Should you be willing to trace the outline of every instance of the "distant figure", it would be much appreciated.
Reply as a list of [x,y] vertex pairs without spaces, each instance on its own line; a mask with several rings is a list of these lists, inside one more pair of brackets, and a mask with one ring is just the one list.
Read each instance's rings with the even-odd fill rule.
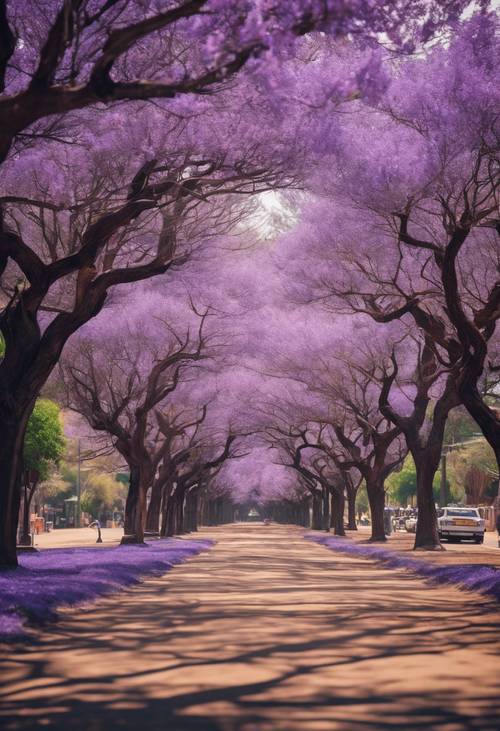
[[101,528],[99,520],[96,519],[95,521],[89,524],[89,527],[93,528],[94,527],[96,528],[98,532],[98,536],[96,542],[97,543],[102,543]]

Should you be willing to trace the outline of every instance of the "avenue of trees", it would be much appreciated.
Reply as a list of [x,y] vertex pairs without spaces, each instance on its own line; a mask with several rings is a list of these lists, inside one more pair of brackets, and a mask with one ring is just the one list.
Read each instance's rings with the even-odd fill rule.
[[[30,501],[47,463],[57,464],[63,451],[58,409],[78,413],[82,439],[92,433],[129,474],[123,543],[142,543],[147,535],[174,535],[247,514],[253,505],[274,519],[309,525],[339,534],[356,529],[356,497],[361,486],[367,491],[373,541],[385,541],[383,514],[388,484],[412,462],[418,515],[415,548],[439,549],[433,486],[453,413],[464,413],[482,438],[483,459],[497,475],[500,467],[499,346],[497,323],[500,313],[500,53],[498,17],[488,2],[436,1],[399,0],[388,4],[332,0],[257,1],[201,0],[50,0],[0,1],[0,566],[17,566],[16,539],[26,541]],[[471,472],[463,479],[472,498],[486,494],[485,478]],[[33,452],[34,428],[43,436],[44,449]]]

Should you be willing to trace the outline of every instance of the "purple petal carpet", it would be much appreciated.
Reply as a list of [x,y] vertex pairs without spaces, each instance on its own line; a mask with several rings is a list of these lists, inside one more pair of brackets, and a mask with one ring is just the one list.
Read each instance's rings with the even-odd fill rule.
[[0,640],[16,639],[27,635],[26,623],[38,624],[57,619],[57,608],[84,603],[140,582],[142,577],[163,574],[176,565],[212,546],[214,542],[207,540],[162,539],[143,546],[122,546],[110,548],[74,548],[48,549],[35,554],[26,554],[19,557],[19,567],[14,570],[0,570]]
[[487,564],[435,565],[423,560],[399,554],[392,550],[373,545],[361,544],[353,542],[348,539],[332,536],[307,534],[305,538],[334,550],[358,557],[374,560],[392,568],[403,568],[408,569],[420,576],[438,584],[452,584],[465,589],[491,596],[500,602],[500,569]]

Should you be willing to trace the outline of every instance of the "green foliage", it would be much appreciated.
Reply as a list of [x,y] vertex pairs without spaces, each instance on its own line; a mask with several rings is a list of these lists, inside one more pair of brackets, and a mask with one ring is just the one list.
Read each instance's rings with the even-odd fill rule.
[[38,399],[28,422],[25,439],[23,456],[25,469],[38,471],[41,480],[47,479],[51,466],[58,464],[63,455],[65,447],[65,442],[62,424],[60,418],[60,408],[56,403],[44,398]]
[[356,514],[359,515],[369,512],[369,503],[365,483],[363,482],[357,492],[356,499]]
[[497,465],[493,451],[484,438],[479,438],[449,452],[447,457],[448,467],[448,473],[456,492],[460,494],[462,500],[467,494],[472,502],[481,502],[485,499],[493,499],[496,495],[497,485],[495,478],[497,471]]
[[[415,463],[410,454],[406,458],[400,471],[392,473],[387,479],[385,484],[391,503],[395,502],[405,507],[411,502],[411,498],[416,497],[417,487]],[[434,478],[433,488],[435,499],[439,501],[440,483],[440,474],[438,470]]]
[[81,497],[81,507],[84,512],[88,513],[95,518],[99,516],[103,511],[122,506],[122,502],[126,489],[124,485],[116,481],[111,475],[104,473],[94,473],[87,478],[85,484]]
[[44,481],[38,489],[39,499],[41,503],[46,503],[54,507],[61,506],[64,500],[73,496],[75,492],[73,485],[63,479],[59,471],[51,473],[48,479]]

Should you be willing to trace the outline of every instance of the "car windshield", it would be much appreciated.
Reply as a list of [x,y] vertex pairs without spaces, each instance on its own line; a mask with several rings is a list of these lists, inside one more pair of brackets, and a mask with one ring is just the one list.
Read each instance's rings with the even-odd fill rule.
[[466,517],[478,517],[477,511],[472,509],[447,509],[447,516]]

